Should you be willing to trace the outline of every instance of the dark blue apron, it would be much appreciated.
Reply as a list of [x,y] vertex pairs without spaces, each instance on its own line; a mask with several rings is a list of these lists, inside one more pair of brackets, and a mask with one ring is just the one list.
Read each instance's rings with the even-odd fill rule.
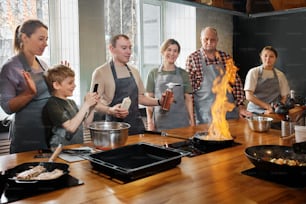
[[129,113],[127,117],[125,118],[117,118],[113,116],[109,115],[106,115],[106,121],[110,121],[125,122],[130,124],[131,126],[129,130],[129,135],[139,134],[143,134],[145,130],[145,128],[139,111],[138,102],[138,88],[131,71],[129,67],[126,64],[126,67],[130,73],[130,77],[122,78],[117,78],[117,76],[114,65],[113,61],[111,61],[110,64],[115,83],[115,93],[112,101],[109,106],[113,106],[117,104],[122,102],[124,98],[129,96],[131,100],[131,104],[129,109]]
[[[36,150],[48,149],[46,131],[43,121],[43,116],[42,112],[45,105],[50,97],[50,94],[46,83],[43,76],[44,72],[33,73],[31,68],[28,64],[24,55],[19,53],[18,57],[22,64],[25,71],[29,72],[36,86],[37,92],[36,96],[24,107],[19,111],[15,113],[15,116],[12,122],[10,132],[11,144],[10,149],[10,153],[14,153],[27,151]],[[43,70],[44,70],[43,66],[37,61]]]

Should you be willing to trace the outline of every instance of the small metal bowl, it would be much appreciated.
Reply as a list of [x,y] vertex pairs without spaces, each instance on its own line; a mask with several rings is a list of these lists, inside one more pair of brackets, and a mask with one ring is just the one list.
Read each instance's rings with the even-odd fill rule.
[[251,130],[258,132],[267,132],[271,128],[271,124],[273,120],[274,119],[270,117],[258,116],[255,116],[247,118],[248,122],[248,124]]
[[89,127],[92,142],[96,148],[107,150],[105,149],[113,149],[122,146],[126,143],[128,136],[128,131],[130,127],[129,123],[117,122],[96,121],[90,124]]

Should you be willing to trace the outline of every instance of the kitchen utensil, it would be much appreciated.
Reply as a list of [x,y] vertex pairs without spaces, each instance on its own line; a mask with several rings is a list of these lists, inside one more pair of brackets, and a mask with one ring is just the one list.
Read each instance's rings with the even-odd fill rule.
[[250,117],[246,118],[248,122],[248,124],[251,130],[258,132],[267,132],[271,128],[271,124],[273,120],[274,119],[270,117],[258,116],[252,116],[254,117]]
[[296,154],[293,150],[293,148],[288,146],[274,145],[260,145],[256,146],[252,146],[245,149],[245,154],[246,156],[258,169],[266,171],[281,173],[293,173],[301,174],[301,173],[305,174],[306,172],[306,165],[301,166],[297,165],[291,166],[287,164],[282,164],[282,165],[271,162],[271,159],[275,159],[292,160],[298,161],[301,164],[306,164],[306,155],[302,154]]
[[154,174],[169,169],[173,168],[181,162],[181,158],[184,154],[177,150],[146,143],[138,143],[129,145],[106,151],[92,154],[84,157],[90,161],[93,167],[109,176],[120,180],[126,182],[134,180]]
[[295,125],[295,140],[297,143],[306,141],[306,126],[301,126]]
[[61,152],[62,150],[62,144],[59,144],[58,146],[53,153],[49,159],[49,162],[54,162],[54,161]]
[[204,131],[198,131],[200,132],[196,132],[192,139],[195,147],[199,148],[200,150],[204,151],[223,148],[231,146],[234,144],[234,140],[233,138],[231,139],[218,140],[214,140],[206,138],[206,137],[208,134],[208,132]]
[[302,142],[294,143],[292,146],[295,153],[300,154],[306,154],[306,141]]
[[91,138],[96,148],[105,149],[111,149],[116,148],[122,146],[126,143],[128,136],[128,130],[130,127],[129,123],[117,122],[96,121],[90,124],[89,127]]
[[294,134],[294,127],[296,123],[296,122],[285,120],[281,120],[281,136],[283,137],[290,136]]
[[174,138],[178,139],[182,139],[191,143],[197,148],[202,151],[206,152],[207,151],[212,151],[215,149],[220,149],[231,146],[234,144],[234,137],[233,139],[223,140],[215,140],[207,139],[204,137],[208,135],[208,132],[204,131],[200,131],[196,132],[193,136],[188,138],[178,135],[170,134],[164,131],[161,132],[157,131],[146,131],[146,133],[155,134],[159,134],[162,136]]

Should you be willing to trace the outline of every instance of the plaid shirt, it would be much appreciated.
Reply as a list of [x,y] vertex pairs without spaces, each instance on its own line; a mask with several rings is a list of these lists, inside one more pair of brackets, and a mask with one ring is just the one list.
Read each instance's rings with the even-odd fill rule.
[[[201,51],[202,48],[198,50],[189,55],[186,62],[186,69],[189,73],[190,79],[194,92],[200,89],[203,78],[202,63],[201,57],[201,53],[205,54],[204,55],[203,57],[205,60],[206,65],[216,64],[220,64],[221,62],[225,67],[225,64],[226,60],[230,58],[230,56],[224,52],[218,50],[217,52],[219,53],[220,58],[216,58],[213,60],[209,60],[203,50]],[[241,80],[237,72],[236,75],[235,83],[231,85],[232,87],[233,93],[234,99],[235,97],[236,106],[243,105],[244,100],[245,98],[242,81]]]

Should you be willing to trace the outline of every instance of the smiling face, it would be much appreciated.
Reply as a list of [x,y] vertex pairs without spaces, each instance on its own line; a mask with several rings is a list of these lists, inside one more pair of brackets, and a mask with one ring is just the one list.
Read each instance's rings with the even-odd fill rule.
[[43,27],[40,27],[36,29],[34,33],[33,33],[29,36],[23,33],[21,37],[23,45],[23,51],[31,54],[32,55],[36,55],[41,56],[43,53],[48,44],[47,45],[48,37],[48,31],[47,29]]
[[113,57],[114,63],[120,66],[124,66],[125,64],[129,62],[131,56],[132,50],[132,46],[130,40],[123,37],[119,37],[116,41],[116,44],[114,45],[110,45],[110,51]]
[[54,82],[53,86],[54,88],[54,95],[60,98],[67,99],[65,98],[69,97],[73,95],[73,92],[76,86],[75,83],[75,78],[70,76],[69,76],[66,78],[61,82]]
[[277,58],[276,54],[271,50],[265,49],[261,52],[261,53],[260,57],[264,68],[267,69],[273,69],[275,63]]
[[179,49],[178,45],[174,44],[170,44],[162,53],[163,58],[164,62],[168,63],[169,64],[174,64],[176,61],[179,55]]

